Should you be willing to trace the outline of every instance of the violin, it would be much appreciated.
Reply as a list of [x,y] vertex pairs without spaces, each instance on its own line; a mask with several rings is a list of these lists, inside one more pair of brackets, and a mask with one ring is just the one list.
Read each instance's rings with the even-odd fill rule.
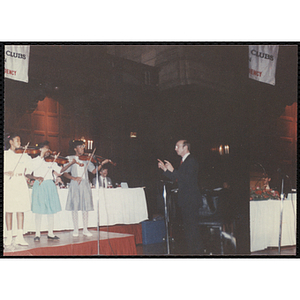
[[33,156],[36,155],[40,154],[40,149],[39,149],[35,147],[27,147],[27,149],[24,148],[26,147],[19,147],[21,148],[16,148],[15,151],[15,153],[22,154],[23,152]]
[[89,155],[91,154],[86,154],[86,153],[78,157],[80,161],[81,160],[84,161],[89,161],[89,160],[94,163],[98,163],[97,162],[94,157],[94,156]]
[[[63,165],[67,163],[69,163],[69,162],[68,158],[61,156],[59,156],[55,158],[55,155],[51,155],[46,157],[45,156],[45,161],[48,162],[54,162],[54,161],[58,163],[59,164]],[[76,164],[77,164],[81,167],[82,167],[85,165],[79,162],[76,162]],[[55,151],[50,151],[50,152],[54,153],[58,153]]]
[[69,160],[65,157],[60,156],[56,157],[56,158],[55,160],[55,156],[51,155],[47,157],[45,157],[45,161],[48,162],[52,162],[54,161],[58,163],[58,164],[62,164],[63,165],[69,162]]
[[[96,155],[91,156],[90,154],[84,154],[80,156],[79,155],[79,160],[87,161],[89,160],[94,163],[96,164],[97,162],[101,163],[103,161],[107,159],[100,156]],[[110,163],[115,166],[116,166],[116,163],[115,163],[110,160],[109,159],[109,163]]]
[[[39,152],[41,152],[39,148],[35,147],[27,147],[27,149],[24,148],[26,147],[15,148],[15,153],[19,153],[17,154],[23,153],[23,152],[28,154],[31,155],[37,155],[41,153]],[[47,152],[51,154],[56,155],[57,153],[57,151],[51,151],[50,148]]]

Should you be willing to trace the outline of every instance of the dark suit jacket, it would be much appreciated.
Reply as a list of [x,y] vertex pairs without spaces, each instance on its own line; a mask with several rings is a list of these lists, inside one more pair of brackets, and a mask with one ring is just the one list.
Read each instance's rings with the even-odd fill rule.
[[191,153],[180,166],[178,170],[173,169],[173,172],[168,171],[164,172],[167,177],[173,181],[177,180],[178,184],[178,206],[183,208],[184,207],[189,207],[192,209],[198,209],[202,201],[200,191],[198,185],[198,171],[199,167],[197,162]]
[[177,180],[178,186],[178,207],[180,211],[181,215],[181,221],[183,225],[183,229],[184,239],[179,243],[183,243],[185,246],[183,251],[188,254],[199,254],[203,253],[203,245],[201,235],[200,228],[198,224],[199,219],[199,209],[202,204],[202,200],[199,188],[198,187],[198,164],[194,157],[190,154],[180,166],[178,170],[175,169],[171,172],[167,170],[165,174],[168,178],[174,181]]

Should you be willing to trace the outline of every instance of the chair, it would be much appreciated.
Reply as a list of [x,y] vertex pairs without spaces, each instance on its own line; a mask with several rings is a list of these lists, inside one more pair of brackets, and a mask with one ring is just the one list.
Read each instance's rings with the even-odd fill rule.
[[220,246],[220,254],[223,255],[224,253],[224,239],[230,239],[235,249],[235,239],[227,233],[223,232],[224,218],[224,213],[226,213],[225,200],[216,192],[212,192],[208,190],[205,190],[202,197],[203,206],[200,208],[199,213],[200,218],[199,219],[199,225],[210,229],[210,239],[212,234],[216,229],[219,238]]

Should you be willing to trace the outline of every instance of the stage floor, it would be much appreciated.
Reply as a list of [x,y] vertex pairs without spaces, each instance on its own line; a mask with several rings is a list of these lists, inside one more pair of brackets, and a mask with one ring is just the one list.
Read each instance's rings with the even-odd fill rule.
[[[61,238],[58,240],[52,240],[47,238],[47,233],[42,233],[39,243],[34,241],[35,234],[30,234],[24,235],[24,239],[30,245],[26,246],[16,245],[13,238],[13,244],[5,247],[3,251],[3,256],[74,256],[78,255],[82,256],[91,255],[98,255],[98,235],[97,230],[89,230],[94,236],[88,237],[83,235],[82,230],[79,230],[79,237],[73,237],[73,231],[69,231],[55,232],[54,234]],[[135,235],[122,233],[109,232],[101,230],[100,233],[100,255],[136,255],[136,248],[134,236]]]

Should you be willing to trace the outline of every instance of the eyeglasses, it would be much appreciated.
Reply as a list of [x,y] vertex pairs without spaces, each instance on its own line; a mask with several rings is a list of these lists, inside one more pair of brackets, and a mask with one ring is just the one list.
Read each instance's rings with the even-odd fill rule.
[[180,145],[175,145],[175,149],[177,149],[181,147],[181,148],[185,146],[182,144],[178,144]]

